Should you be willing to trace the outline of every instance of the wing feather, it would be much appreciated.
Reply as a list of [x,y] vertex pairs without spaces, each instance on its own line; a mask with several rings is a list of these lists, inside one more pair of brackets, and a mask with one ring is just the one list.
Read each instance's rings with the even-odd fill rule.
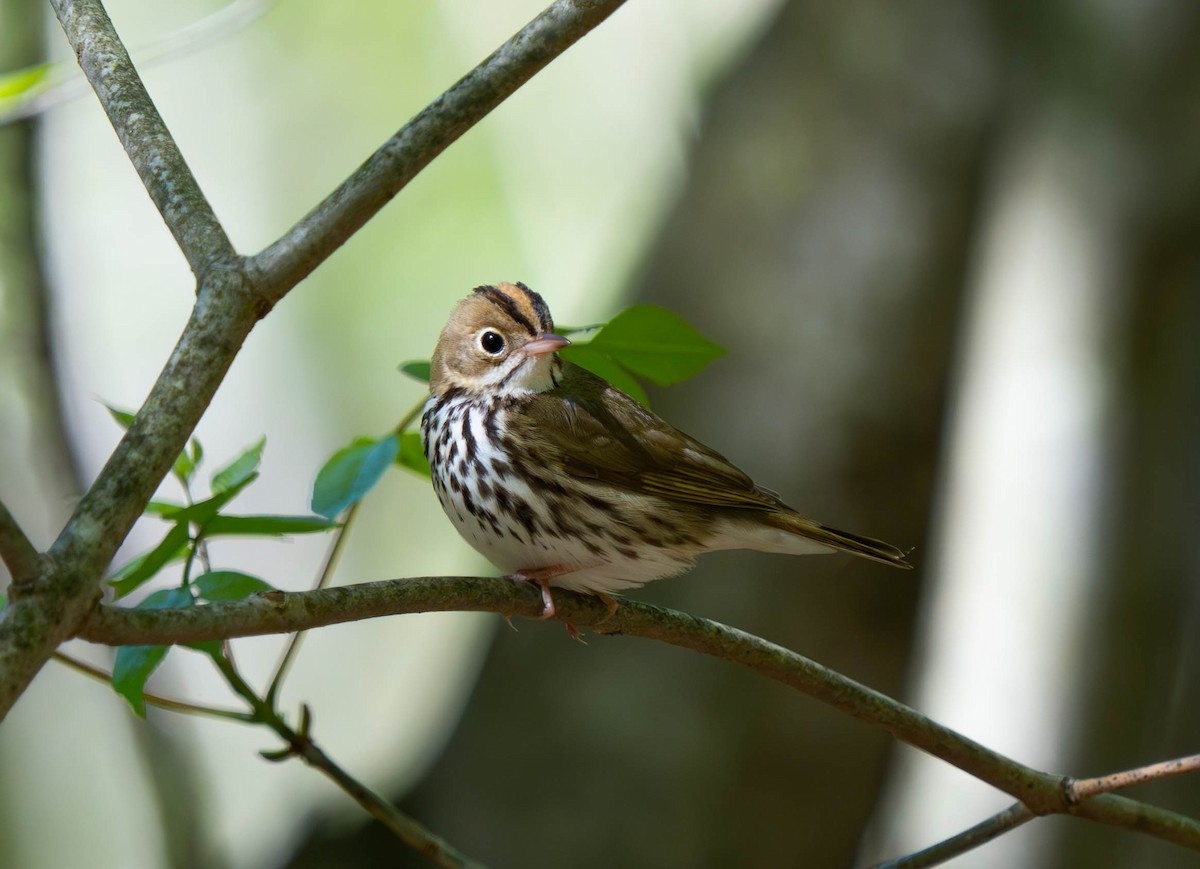
[[652,414],[634,400],[582,368],[566,362],[557,388],[528,397],[527,413],[513,418],[523,441],[534,446],[531,451],[539,460],[554,464],[576,479],[595,480],[630,492],[656,495],[670,500],[723,507],[762,509],[783,506],[775,494],[756,486],[748,476],[721,455]]

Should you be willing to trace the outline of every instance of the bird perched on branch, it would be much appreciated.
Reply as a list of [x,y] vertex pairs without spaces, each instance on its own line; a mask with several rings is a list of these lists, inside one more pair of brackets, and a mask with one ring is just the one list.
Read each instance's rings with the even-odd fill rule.
[[826,553],[840,550],[893,566],[909,567],[902,551],[886,543],[828,527],[802,516],[715,451],[668,424],[633,399],[590,372],[556,356],[570,341],[556,334],[544,299],[521,283],[480,286],[456,306],[440,336],[431,361],[430,395],[420,425],[436,495],[459,533],[500,570],[541,587],[545,618],[555,613],[551,586],[598,595],[616,612],[611,594],[687,570],[699,555],[715,550],[745,549],[792,554]]

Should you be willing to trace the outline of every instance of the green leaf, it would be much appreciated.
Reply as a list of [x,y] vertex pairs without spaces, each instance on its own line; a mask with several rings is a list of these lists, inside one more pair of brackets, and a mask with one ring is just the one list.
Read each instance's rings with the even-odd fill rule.
[[204,533],[206,537],[225,535],[256,535],[277,536],[321,532],[337,527],[338,522],[319,516],[245,515],[216,515],[204,525]]
[[185,608],[194,604],[194,597],[189,589],[176,586],[152,592],[136,605],[134,609],[145,610]]
[[202,641],[185,644],[187,648],[206,654],[214,658],[222,658],[224,653],[222,641],[216,640]]
[[112,685],[115,691],[126,699],[137,717],[145,718],[144,686],[147,679],[160,664],[169,650],[169,646],[124,646],[117,649],[112,678]]
[[203,455],[203,449],[196,437],[189,440],[190,452],[186,449],[181,453],[174,463],[172,471],[178,480],[186,487],[190,485],[191,479]]
[[0,100],[5,100],[20,96],[34,89],[48,77],[53,68],[53,64],[43,63],[32,66],[22,68],[0,75]]
[[7,598],[5,594],[0,594],[0,611],[6,608],[7,604]]
[[116,408],[110,405],[104,405],[116,422],[126,431],[131,426],[135,417],[134,413]]
[[129,562],[109,577],[108,582],[114,589],[117,598],[123,597],[142,585],[170,562],[183,558],[187,551],[189,536],[186,523],[181,523],[173,526],[155,548]]
[[420,435],[416,432],[406,432],[400,436],[400,447],[395,460],[398,465],[409,469],[427,478],[431,477],[431,470],[425,455]]
[[579,335],[583,333],[594,332],[602,329],[605,324],[600,323],[581,326],[572,326],[556,324],[554,328],[554,332],[562,336],[575,335]]
[[201,598],[210,601],[227,601],[240,600],[255,593],[274,590],[272,586],[257,577],[236,571],[211,571],[196,578],[193,583]]
[[558,352],[560,356],[596,374],[618,389],[628,394],[644,406],[649,407],[649,399],[641,385],[627,369],[611,357],[587,344],[567,346]]
[[258,477],[258,473],[253,473],[234,487],[208,498],[181,509],[169,515],[170,520],[183,524],[194,523],[202,527],[213,517],[217,515],[221,508]]
[[636,305],[624,311],[607,324],[587,345],[604,353],[629,370],[661,386],[666,386],[694,376],[711,362],[725,353],[723,348],[701,335],[679,316],[661,307],[650,305]]
[[[137,716],[145,718],[144,685],[151,673],[158,667],[169,650],[169,646],[121,646],[117,651],[112,680],[113,689],[126,699]],[[136,609],[155,609],[185,607],[193,605],[194,601],[190,592],[182,588],[172,588],[153,592],[137,605]]]
[[255,475],[260,464],[266,440],[264,436],[254,445],[248,448],[231,463],[213,476],[211,487],[213,494],[217,495],[230,490],[243,488]]
[[314,512],[331,519],[364,497],[373,488],[400,451],[400,439],[394,434],[378,440],[359,438],[335,453],[320,470],[314,484],[310,507]]
[[431,376],[431,365],[429,360],[411,360],[403,363],[398,367],[401,372],[421,382],[428,383]]
[[150,501],[146,506],[143,512],[144,514],[155,515],[165,519],[171,518],[186,508],[186,505],[164,501]]

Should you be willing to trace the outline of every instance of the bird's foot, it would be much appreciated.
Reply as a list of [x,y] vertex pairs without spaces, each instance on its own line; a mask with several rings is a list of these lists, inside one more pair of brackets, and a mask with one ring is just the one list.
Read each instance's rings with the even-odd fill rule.
[[518,581],[533,583],[540,588],[543,605],[543,612],[537,618],[541,620],[552,618],[556,612],[555,605],[549,583],[551,579],[569,572],[569,568],[559,565],[517,571],[509,575],[509,578]]

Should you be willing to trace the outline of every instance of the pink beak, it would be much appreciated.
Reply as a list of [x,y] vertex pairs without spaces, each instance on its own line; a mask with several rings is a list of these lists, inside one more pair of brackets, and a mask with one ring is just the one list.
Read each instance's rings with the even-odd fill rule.
[[540,337],[525,344],[523,348],[524,352],[529,355],[538,356],[554,352],[570,344],[569,340],[561,336],[551,333],[545,333]]

